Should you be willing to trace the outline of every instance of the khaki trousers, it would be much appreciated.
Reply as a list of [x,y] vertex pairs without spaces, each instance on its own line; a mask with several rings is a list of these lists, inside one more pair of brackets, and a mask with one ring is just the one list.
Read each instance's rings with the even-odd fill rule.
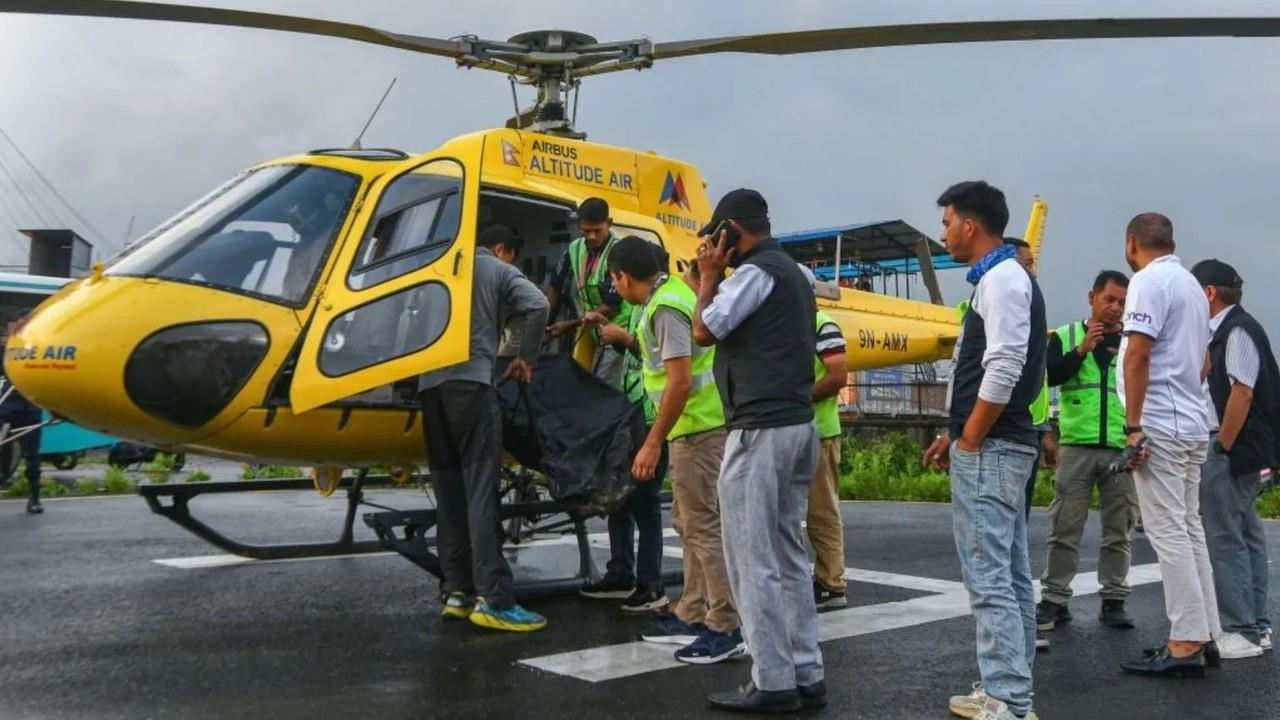
[[846,589],[844,577],[844,541],[843,524],[839,506],[839,473],[841,437],[821,439],[817,468],[810,488],[807,515],[807,535],[815,557],[815,578],[826,589],[843,593]]
[[728,633],[739,626],[739,619],[733,601],[725,564],[717,487],[727,434],[723,427],[706,432],[682,437],[670,442],[673,500],[673,526],[683,545],[684,585],[682,595],[675,607],[674,614],[686,623],[702,622],[716,632]]

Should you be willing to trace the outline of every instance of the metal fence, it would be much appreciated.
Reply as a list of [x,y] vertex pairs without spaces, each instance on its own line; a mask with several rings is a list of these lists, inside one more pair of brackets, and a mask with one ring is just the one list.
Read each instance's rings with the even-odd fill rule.
[[840,394],[840,408],[842,413],[854,417],[898,418],[902,419],[946,417],[946,382],[932,365],[917,365],[862,371],[849,374],[849,382]]

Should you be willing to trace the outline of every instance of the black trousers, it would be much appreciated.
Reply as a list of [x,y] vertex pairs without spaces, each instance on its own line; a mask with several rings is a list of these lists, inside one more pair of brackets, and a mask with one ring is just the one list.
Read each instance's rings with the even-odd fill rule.
[[[17,450],[25,464],[25,474],[29,489],[29,497],[33,500],[38,500],[40,492],[41,462],[39,450],[41,439],[42,429],[37,429],[23,435],[17,439]],[[7,405],[0,405],[0,423],[10,424],[10,434],[25,427],[39,424],[43,420],[39,408]]]
[[513,605],[512,572],[502,552],[503,536],[499,511],[499,494],[502,426],[495,388],[491,385],[467,381],[451,381],[420,393],[424,438],[437,506],[437,547],[444,576],[442,588],[446,594],[457,591],[480,596],[496,609]]

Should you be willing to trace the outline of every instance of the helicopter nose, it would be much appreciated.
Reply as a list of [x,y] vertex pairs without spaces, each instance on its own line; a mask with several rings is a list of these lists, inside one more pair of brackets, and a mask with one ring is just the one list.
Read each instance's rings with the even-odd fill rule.
[[[96,431],[157,444],[181,444],[206,435],[217,429],[216,417],[228,421],[245,408],[234,402],[261,366],[272,345],[266,326],[297,332],[297,322],[287,309],[264,307],[262,303],[192,286],[133,278],[104,277],[92,282],[82,282],[47,301],[10,335],[5,352],[5,372],[19,391],[46,410]],[[286,349],[293,337],[283,337]],[[265,393],[266,378],[258,395]]]

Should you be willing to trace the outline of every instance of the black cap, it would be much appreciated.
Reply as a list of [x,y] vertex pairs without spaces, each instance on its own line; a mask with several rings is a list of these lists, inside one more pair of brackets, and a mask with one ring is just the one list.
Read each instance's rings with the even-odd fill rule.
[[721,198],[716,207],[710,222],[699,231],[699,236],[705,236],[711,234],[719,224],[728,219],[761,218],[768,218],[768,207],[766,201],[760,193],[754,190],[743,188],[739,188],[729,192]]
[[1231,265],[1216,259],[1208,259],[1197,263],[1191,270],[1192,274],[1202,286],[1211,286],[1231,288],[1242,288],[1243,280]]

